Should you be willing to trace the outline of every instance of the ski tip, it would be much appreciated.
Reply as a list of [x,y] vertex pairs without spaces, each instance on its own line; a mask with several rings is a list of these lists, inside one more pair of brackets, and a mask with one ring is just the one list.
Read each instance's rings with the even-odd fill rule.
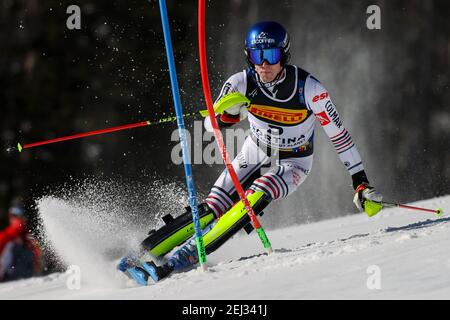
[[20,152],[18,153],[22,152],[23,148],[19,142],[17,145],[17,150]]

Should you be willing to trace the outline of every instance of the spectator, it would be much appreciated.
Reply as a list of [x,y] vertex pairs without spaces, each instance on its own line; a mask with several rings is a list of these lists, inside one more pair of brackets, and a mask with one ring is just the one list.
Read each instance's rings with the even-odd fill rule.
[[31,277],[40,274],[42,270],[41,250],[37,242],[27,229],[27,220],[24,213],[24,209],[20,206],[12,206],[9,210],[8,214],[9,218],[9,226],[0,232],[0,282],[14,280]]

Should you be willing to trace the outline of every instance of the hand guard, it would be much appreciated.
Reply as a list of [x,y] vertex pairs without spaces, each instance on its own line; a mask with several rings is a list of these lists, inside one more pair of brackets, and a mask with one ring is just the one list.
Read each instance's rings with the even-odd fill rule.
[[[233,92],[225,95],[220,98],[213,106],[215,114],[222,114],[226,112],[231,115],[236,115],[242,113],[241,109],[243,106],[250,107],[250,100],[244,95],[238,92]],[[200,113],[203,117],[207,117],[209,115],[208,110],[201,110]]]
[[[242,94],[238,92],[233,92],[223,96],[215,103],[214,108],[215,114],[228,115],[235,116],[239,115],[239,121],[236,120],[236,123],[243,120],[247,117],[248,113],[247,109],[250,104],[250,100]],[[209,132],[213,132],[213,128],[210,120],[208,115],[208,110],[201,110],[200,113],[205,118],[204,125],[205,129]]]
[[366,183],[361,183],[356,189],[353,202],[360,211],[361,212],[365,212],[370,217],[376,215],[382,208],[382,195],[378,192],[372,187]]

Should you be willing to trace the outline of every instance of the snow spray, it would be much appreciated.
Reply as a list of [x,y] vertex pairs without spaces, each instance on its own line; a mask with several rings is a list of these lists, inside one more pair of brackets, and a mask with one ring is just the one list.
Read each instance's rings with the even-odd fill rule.
[[87,179],[72,186],[63,186],[36,201],[36,205],[39,212],[39,237],[45,249],[54,254],[61,267],[66,268],[72,265],[80,267],[82,284],[104,287],[121,287],[125,285],[124,279],[116,269],[116,265],[121,256],[138,247],[141,241],[150,229],[160,227],[163,222],[159,218],[166,214],[179,215],[180,208],[187,205],[187,196],[181,196],[187,193],[175,183],[168,183],[157,179],[148,184],[108,180]]

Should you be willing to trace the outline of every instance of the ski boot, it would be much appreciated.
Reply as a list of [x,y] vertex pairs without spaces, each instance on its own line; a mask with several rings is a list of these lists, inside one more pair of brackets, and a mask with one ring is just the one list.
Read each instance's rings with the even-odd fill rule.
[[147,275],[147,282],[149,276],[153,281],[155,283],[165,278],[171,274],[174,270],[171,265],[167,264],[167,263],[161,266],[157,266],[153,261],[148,261],[150,262],[144,262],[141,267]]
[[118,270],[124,273],[131,279],[135,281],[140,285],[145,286],[148,282],[148,273],[140,266],[140,262],[137,254],[131,253],[120,260],[117,266]]
[[[165,277],[173,271],[170,267],[158,267],[161,263],[161,259],[170,251],[190,238],[194,233],[194,229],[190,207],[187,207],[185,213],[176,218],[174,218],[169,214],[162,218],[166,225],[157,230],[151,230],[146,238],[141,244],[138,252],[132,252],[120,260],[116,268],[131,278],[141,285],[147,285],[149,275],[153,279],[159,279]],[[211,223],[215,218],[213,213],[206,204],[200,204],[198,207],[199,216],[202,228]]]
[[140,265],[152,279],[154,283],[155,283],[169,276],[173,271],[177,271],[184,270],[189,267],[195,265],[198,261],[198,255],[195,238],[192,238],[185,244],[180,248],[169,258],[167,262],[160,266],[158,266],[152,261],[144,262]]

